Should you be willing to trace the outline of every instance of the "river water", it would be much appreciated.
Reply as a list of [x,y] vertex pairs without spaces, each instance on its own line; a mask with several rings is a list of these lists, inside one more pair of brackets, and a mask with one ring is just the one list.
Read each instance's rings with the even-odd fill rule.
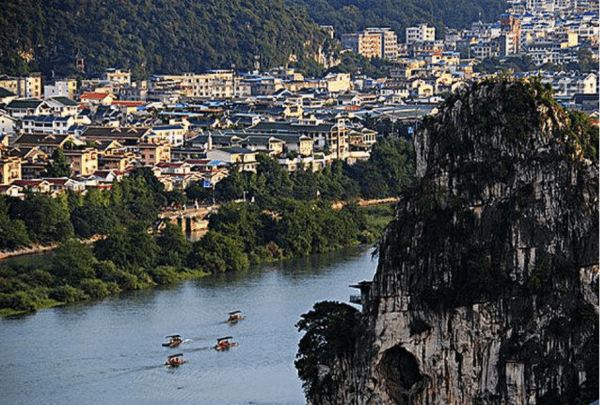
[[[350,295],[359,293],[348,285],[373,277],[376,267],[370,248],[354,248],[338,252],[248,269],[243,272],[188,281],[166,288],[123,294],[98,302],[41,310],[33,315],[0,319],[0,335],[3,345],[0,356],[0,404],[129,404],[306,404],[294,364],[298,341],[302,336],[295,327],[296,322],[318,301],[329,300],[348,302]],[[213,349],[216,339],[229,334],[240,345],[221,353]],[[182,352],[186,363],[174,369],[163,366],[168,355]],[[185,341],[176,349],[161,346],[168,334],[181,334]],[[229,311],[240,309],[247,318],[234,326],[225,322]]]

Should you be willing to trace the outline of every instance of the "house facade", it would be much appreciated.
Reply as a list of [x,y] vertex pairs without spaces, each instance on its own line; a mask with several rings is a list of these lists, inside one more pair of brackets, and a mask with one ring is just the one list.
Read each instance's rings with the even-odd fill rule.
[[63,150],[66,159],[71,165],[72,174],[76,176],[87,176],[91,175],[98,170],[98,151],[94,148],[85,148],[87,149],[75,150]]

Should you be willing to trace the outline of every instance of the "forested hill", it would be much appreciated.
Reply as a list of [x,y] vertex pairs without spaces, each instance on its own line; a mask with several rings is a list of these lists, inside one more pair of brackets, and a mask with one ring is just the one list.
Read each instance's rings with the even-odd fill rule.
[[506,0],[357,0],[288,0],[289,3],[304,7],[312,19],[319,24],[333,25],[337,33],[351,32],[363,29],[367,27],[389,27],[396,31],[400,39],[404,42],[405,28],[425,22],[431,26],[435,26],[439,33],[443,34],[446,26],[450,28],[467,28],[474,22],[478,20],[489,22],[498,20],[501,14],[505,12],[507,5]]
[[197,72],[218,68],[230,68],[232,64],[241,69],[251,69],[255,55],[260,55],[261,66],[276,66],[286,64],[290,54],[297,55],[300,63],[307,59],[324,40],[325,36],[305,14],[281,0],[90,0],[83,1],[63,0],[3,0],[0,10],[0,73],[20,75],[39,70],[49,76],[53,70],[57,76],[74,74],[75,58],[78,52],[85,58],[88,73],[100,73],[107,67],[131,68],[134,74]]

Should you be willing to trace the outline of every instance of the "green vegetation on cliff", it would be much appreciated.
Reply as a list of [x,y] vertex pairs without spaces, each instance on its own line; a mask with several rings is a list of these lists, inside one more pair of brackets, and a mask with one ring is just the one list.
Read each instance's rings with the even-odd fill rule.
[[[518,401],[516,392],[530,392],[535,403],[572,404],[592,403],[598,396],[598,263],[599,252],[598,167],[598,129],[585,115],[567,110],[553,99],[551,89],[537,80],[522,81],[504,77],[487,80],[473,85],[468,91],[449,98],[436,115],[425,120],[415,137],[416,181],[404,190],[394,216],[378,245],[379,264],[354,330],[336,333],[328,326],[335,325],[343,308],[309,312],[301,318],[309,320],[305,341],[299,346],[297,367],[310,403],[329,404],[341,403],[349,391],[358,403],[446,403],[449,395],[466,403],[484,403],[494,396],[499,404]],[[354,335],[357,339],[350,353],[336,350],[335,343]],[[515,364],[520,366],[518,390],[514,390]],[[443,385],[445,396],[437,396]],[[488,381],[481,375],[494,376]]]

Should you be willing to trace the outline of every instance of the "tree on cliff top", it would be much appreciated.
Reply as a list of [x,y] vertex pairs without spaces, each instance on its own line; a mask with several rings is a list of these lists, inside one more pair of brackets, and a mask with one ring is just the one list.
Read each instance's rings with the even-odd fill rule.
[[338,355],[353,352],[355,343],[355,331],[358,313],[357,309],[347,304],[328,301],[315,303],[312,311],[302,315],[300,320],[296,325],[299,331],[305,331],[305,335],[301,338],[295,364],[299,376],[303,382],[303,387],[308,396],[312,397],[319,391],[321,395],[330,388],[330,381],[321,370],[328,367]]

